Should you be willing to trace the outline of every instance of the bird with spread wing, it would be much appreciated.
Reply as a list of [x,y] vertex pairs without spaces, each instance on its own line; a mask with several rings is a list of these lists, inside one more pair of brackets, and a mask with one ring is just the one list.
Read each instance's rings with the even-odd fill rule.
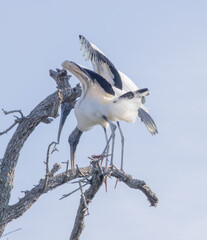
[[[83,132],[90,130],[94,125],[100,125],[103,127],[106,139],[106,145],[102,155],[104,155],[108,149],[110,140],[112,140],[111,166],[113,163],[113,158],[116,124],[112,123],[116,121],[122,140],[121,163],[121,170],[123,170],[124,138],[123,132],[122,132],[119,121],[132,122],[136,121],[137,116],[139,116],[146,126],[149,132],[154,136],[158,131],[156,125],[144,106],[146,96],[150,94],[148,88],[140,89],[133,83],[133,81],[115,67],[111,61],[97,47],[82,36],[79,36],[82,48],[85,48],[86,60],[90,59],[93,66],[93,71],[75,63],[67,60],[62,63],[62,67],[66,69],[79,79],[82,86],[82,93],[80,97],[77,101],[74,109],[77,122],[77,126],[69,137],[71,164],[72,171],[74,168],[74,163],[76,148],[79,142],[79,140]],[[59,129],[62,129],[67,112],[62,111],[62,115]],[[106,129],[109,125],[111,129],[111,136],[108,138]],[[60,130],[59,134],[58,141],[60,136]]]

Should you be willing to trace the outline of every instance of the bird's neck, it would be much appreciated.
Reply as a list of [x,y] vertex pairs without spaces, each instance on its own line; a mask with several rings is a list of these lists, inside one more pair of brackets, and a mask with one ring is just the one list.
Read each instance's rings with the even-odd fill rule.
[[84,82],[82,83],[81,81],[82,88],[82,92],[80,97],[77,102],[80,106],[81,103],[84,99],[88,91],[88,88],[86,83]]

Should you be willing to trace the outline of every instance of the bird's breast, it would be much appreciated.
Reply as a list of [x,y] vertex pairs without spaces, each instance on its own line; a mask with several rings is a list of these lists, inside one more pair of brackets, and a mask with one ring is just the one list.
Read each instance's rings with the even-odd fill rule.
[[91,129],[92,127],[96,125],[100,125],[107,128],[108,124],[103,118],[103,110],[105,103],[106,99],[101,99],[97,97],[92,96],[89,94],[87,94],[84,99],[80,100],[78,100],[75,106],[75,114],[78,124],[78,128],[83,131],[87,131]]

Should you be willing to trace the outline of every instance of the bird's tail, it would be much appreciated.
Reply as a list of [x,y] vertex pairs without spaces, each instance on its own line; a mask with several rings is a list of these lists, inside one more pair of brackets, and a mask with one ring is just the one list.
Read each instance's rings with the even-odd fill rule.
[[158,130],[156,125],[153,119],[152,118],[144,109],[140,108],[138,110],[138,115],[145,125],[150,133],[153,135],[154,135],[158,133]]

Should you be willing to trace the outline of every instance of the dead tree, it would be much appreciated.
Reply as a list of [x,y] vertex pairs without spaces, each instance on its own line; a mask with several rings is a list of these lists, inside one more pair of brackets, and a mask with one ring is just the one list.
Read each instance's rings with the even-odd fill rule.
[[[5,114],[16,113],[20,114],[20,116],[16,118],[13,124],[5,130],[0,132],[0,136],[6,133],[15,126],[17,127],[12,137],[7,146],[3,157],[0,161],[0,237],[1,237],[8,223],[24,214],[39,198],[43,194],[60,186],[68,182],[76,180],[78,185],[77,189],[69,194],[65,194],[62,198],[66,197],[76,191],[81,190],[81,197],[73,229],[69,239],[80,239],[80,236],[84,227],[84,219],[88,212],[88,206],[102,185],[107,176],[111,176],[124,183],[132,188],[141,190],[146,196],[151,206],[156,206],[158,201],[156,196],[146,184],[144,181],[132,178],[130,175],[126,174],[115,168],[105,168],[100,165],[100,160],[92,157],[90,165],[83,168],[76,168],[75,173],[73,173],[68,168],[68,162],[66,169],[62,173],[57,173],[62,166],[56,162],[50,171],[49,166],[49,157],[52,145],[54,151],[57,143],[54,142],[49,145],[45,162],[46,168],[45,178],[40,180],[38,184],[30,190],[24,192],[24,196],[19,199],[17,203],[10,205],[9,202],[13,186],[15,171],[16,166],[19,158],[20,152],[26,141],[30,135],[40,123],[51,123],[53,119],[58,116],[58,110],[61,104],[62,103],[67,104],[69,111],[74,107],[76,99],[81,95],[81,89],[79,85],[73,88],[70,86],[69,81],[70,77],[65,70],[61,70],[57,69],[57,71],[50,70],[50,75],[56,82],[58,90],[47,97],[42,101],[32,110],[28,116],[24,116],[20,110],[8,111],[3,110]],[[89,186],[87,190],[83,191],[83,187],[88,185]]]

